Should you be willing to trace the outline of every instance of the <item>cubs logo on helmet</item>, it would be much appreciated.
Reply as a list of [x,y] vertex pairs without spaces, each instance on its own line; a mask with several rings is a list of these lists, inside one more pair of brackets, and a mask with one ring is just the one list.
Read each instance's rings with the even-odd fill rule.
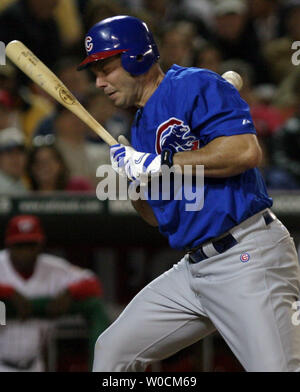
[[189,126],[185,125],[182,121],[176,118],[170,118],[165,122],[160,125],[157,129],[156,134],[156,153],[160,155],[162,148],[167,146],[176,152],[190,150],[195,150],[199,148],[199,140],[193,135],[191,133]]
[[85,43],[86,51],[89,52],[93,49],[92,37],[91,36],[87,36],[85,39]]

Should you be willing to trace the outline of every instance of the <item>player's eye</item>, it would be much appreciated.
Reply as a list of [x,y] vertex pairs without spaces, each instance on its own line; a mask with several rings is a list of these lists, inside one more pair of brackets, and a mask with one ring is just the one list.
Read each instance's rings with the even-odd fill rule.
[[107,65],[107,66],[102,67],[101,71],[102,71],[104,75],[107,75],[111,73],[114,69],[115,68],[111,65]]
[[104,75],[108,75],[110,73],[109,69],[105,68],[104,67],[101,71]]

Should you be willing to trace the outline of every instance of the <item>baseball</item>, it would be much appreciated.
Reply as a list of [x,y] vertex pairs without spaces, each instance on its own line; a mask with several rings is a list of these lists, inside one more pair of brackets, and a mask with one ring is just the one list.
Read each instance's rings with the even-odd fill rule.
[[242,89],[243,85],[243,81],[241,77],[237,72],[233,71],[227,71],[221,76],[225,79],[230,83],[236,87],[239,92]]

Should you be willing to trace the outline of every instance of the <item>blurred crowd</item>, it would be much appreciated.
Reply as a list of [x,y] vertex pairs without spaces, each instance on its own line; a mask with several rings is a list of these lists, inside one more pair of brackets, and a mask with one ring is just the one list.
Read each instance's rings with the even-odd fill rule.
[[[120,14],[137,16],[146,21],[153,33],[160,49],[162,67],[165,72],[173,64],[206,68],[221,74],[228,70],[238,71],[245,81],[240,95],[249,104],[264,156],[261,168],[269,189],[300,189],[300,67],[291,59],[298,54],[292,48],[293,43],[300,40],[300,0],[42,0],[2,0],[0,4],[0,40],[6,44],[13,39],[19,39],[53,70],[88,111],[116,138],[121,134],[130,138],[130,126],[134,113],[134,109],[127,111],[115,108],[109,100],[95,87],[93,77],[89,71],[78,72],[76,68],[85,56],[84,43],[85,32],[93,25],[104,18]],[[7,60],[7,64],[0,67],[0,192],[10,194],[24,193],[32,191],[46,192],[63,191],[94,192],[97,184],[96,169],[100,164],[109,164],[109,149],[85,124],[65,108],[58,104]]]

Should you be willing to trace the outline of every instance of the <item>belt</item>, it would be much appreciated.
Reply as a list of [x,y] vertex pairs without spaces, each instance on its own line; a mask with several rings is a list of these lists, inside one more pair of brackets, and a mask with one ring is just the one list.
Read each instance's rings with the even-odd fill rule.
[[[217,254],[221,254],[233,247],[238,243],[237,239],[230,233],[228,233],[221,238],[217,240],[213,240],[208,244],[212,244],[213,247]],[[197,263],[201,261],[210,258],[205,253],[203,249],[204,245],[200,245],[188,252],[189,256],[189,262],[193,263]],[[262,214],[262,216],[266,225],[268,225],[275,220],[274,214],[267,211]]]

